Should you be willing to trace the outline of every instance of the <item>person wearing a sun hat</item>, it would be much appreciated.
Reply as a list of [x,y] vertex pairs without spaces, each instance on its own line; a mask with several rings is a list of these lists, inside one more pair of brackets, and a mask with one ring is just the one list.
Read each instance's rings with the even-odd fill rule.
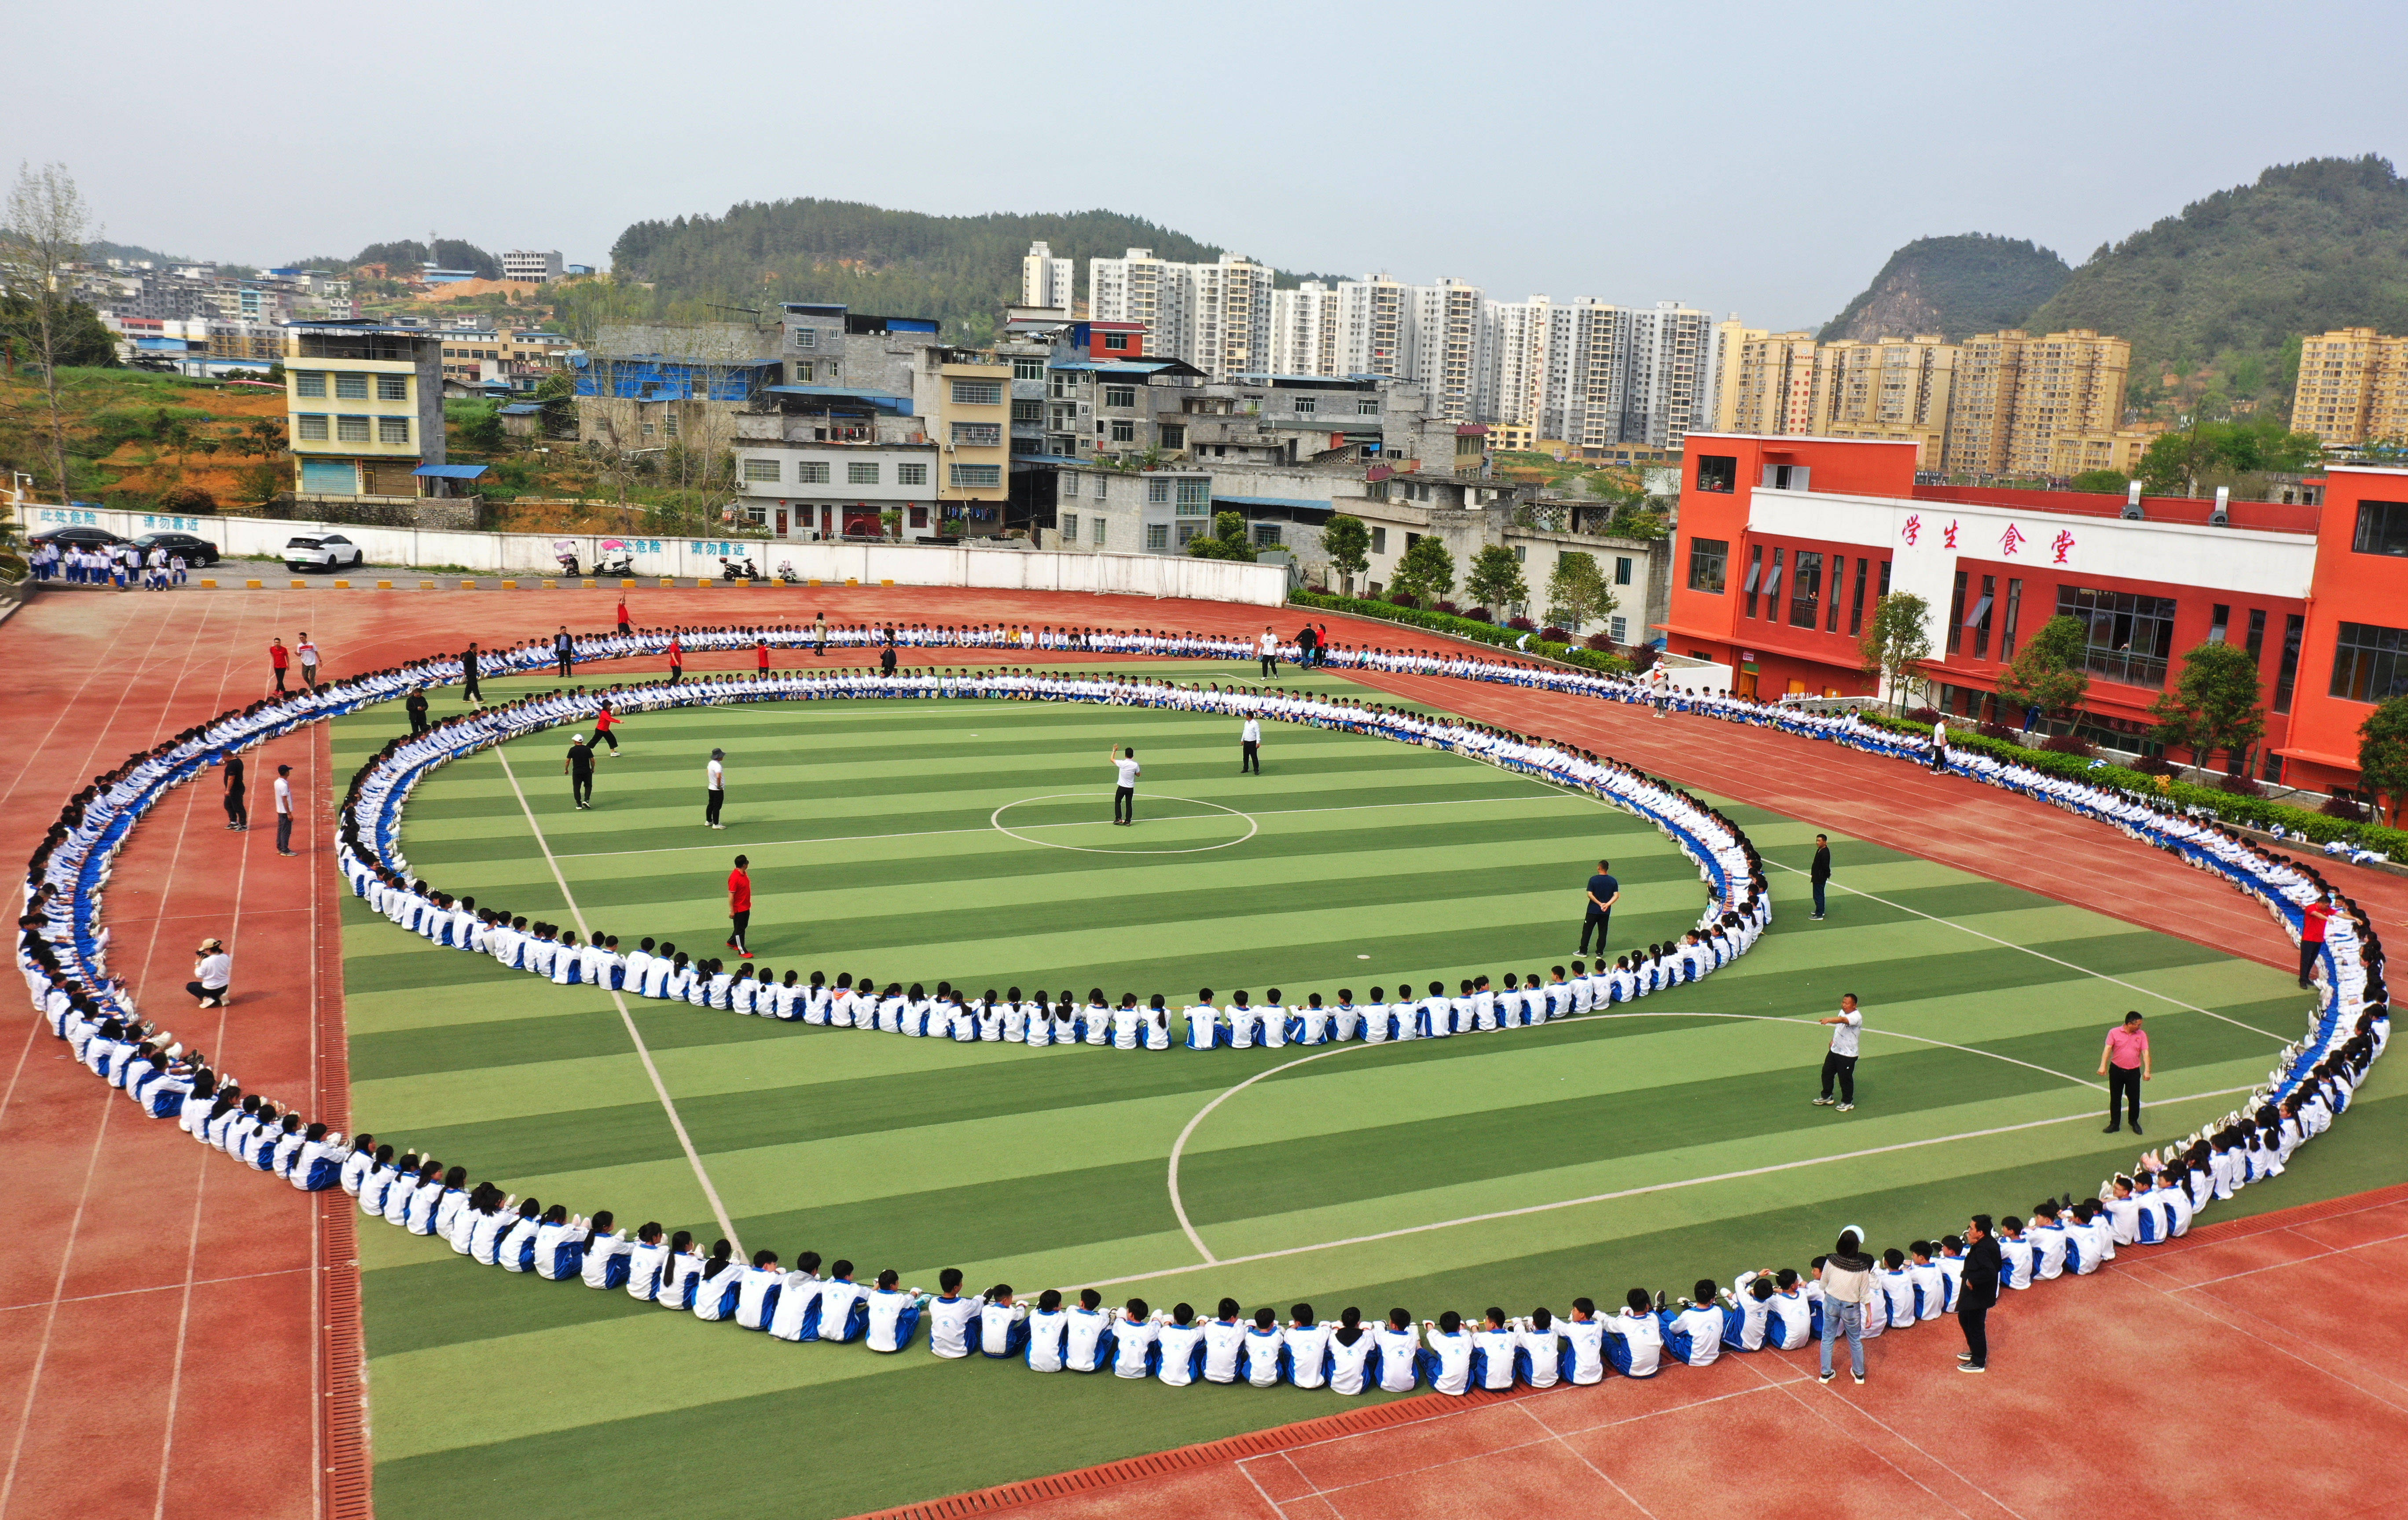
[[230,1002],[231,959],[221,939],[210,938],[203,940],[196,950],[194,980],[187,985],[187,994],[195,997],[199,1007],[224,1007]]

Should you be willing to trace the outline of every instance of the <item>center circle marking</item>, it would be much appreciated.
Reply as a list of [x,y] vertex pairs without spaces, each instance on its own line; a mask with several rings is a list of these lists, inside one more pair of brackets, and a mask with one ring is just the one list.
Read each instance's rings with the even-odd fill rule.
[[[1051,794],[1017,799],[995,809],[990,820],[991,827],[1018,840],[1044,847],[1087,853],[1125,854],[1161,854],[1211,852],[1248,842],[1259,830],[1258,821],[1252,815],[1219,803],[1156,793],[1145,794],[1149,800],[1184,803],[1211,810],[1245,821],[1245,832],[1239,837],[1215,843],[1176,848],[1083,846],[1032,837],[1003,824],[1003,815],[1012,808],[1054,800],[1075,798],[1100,802],[1110,800],[1098,793]],[[1021,825],[1026,829],[1109,826],[1100,821],[1082,820],[1065,824]]]

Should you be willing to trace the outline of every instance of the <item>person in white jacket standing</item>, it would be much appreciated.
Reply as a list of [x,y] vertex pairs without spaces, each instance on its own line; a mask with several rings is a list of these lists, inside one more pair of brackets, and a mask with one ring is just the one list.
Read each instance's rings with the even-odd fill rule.
[[1862,1251],[1860,1231],[1852,1226],[1840,1235],[1833,1253],[1820,1263],[1819,1279],[1824,1304],[1819,1382],[1828,1384],[1834,1377],[1833,1346],[1843,1332],[1849,1343],[1851,1368],[1856,1384],[1865,1383],[1866,1364],[1863,1348],[1864,1318],[1876,1292],[1874,1260]]

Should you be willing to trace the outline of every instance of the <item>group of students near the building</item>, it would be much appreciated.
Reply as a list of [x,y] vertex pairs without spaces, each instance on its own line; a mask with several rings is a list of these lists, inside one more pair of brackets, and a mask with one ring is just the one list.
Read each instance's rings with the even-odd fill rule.
[[183,555],[155,545],[147,551],[133,543],[88,544],[46,540],[35,544],[27,561],[36,581],[59,581],[69,585],[112,586],[121,591],[136,584],[145,589],[163,590],[186,583],[189,566]]
[[[18,961],[36,1010],[79,1061],[150,1113],[298,1188],[352,1187],[387,1221],[445,1238],[490,1266],[581,1281],[793,1339],[863,1340],[881,1351],[910,1345],[924,1315],[939,1355],[1021,1356],[1031,1368],[1223,1382],[1232,1346],[1244,1382],[1319,1380],[1331,1388],[1505,1386],[1504,1374],[1535,1386],[1600,1378],[1607,1364],[1631,1375],[1749,1345],[1789,1347],[1826,1329],[1824,1281],[1861,1274],[1880,1296],[1856,1298],[1857,1328],[1897,1328],[1948,1308],[1949,1239],[1843,1258],[1698,1288],[1678,1309],[1636,1287],[1611,1316],[1575,1299],[1570,1315],[1444,1315],[1418,1326],[1400,1309],[1369,1327],[1352,1311],[1322,1322],[1305,1305],[1241,1319],[1228,1299],[1200,1327],[1187,1304],[1158,1313],[1138,1299],[1108,1312],[1096,1289],[1024,1303],[1005,1285],[968,1298],[949,1269],[934,1297],[903,1286],[891,1269],[859,1285],[849,1264],[802,1253],[787,1269],[767,1251],[744,1260],[648,1226],[625,1238],[606,1212],[588,1219],[467,1181],[466,1169],[331,1132],[293,1107],[247,1092],[137,1013],[126,987],[107,970],[108,931],[97,919],[112,856],[134,824],[169,791],[236,752],[300,725],[459,677],[458,661],[434,659],[266,699],[189,729],[118,767],[69,798],[29,862]],[[1959,751],[1946,751],[1949,767],[2106,822],[2252,894],[2295,939],[2313,922],[2324,930],[2302,962],[2318,997],[2310,1025],[2241,1109],[2103,1183],[2097,1200],[2061,1197],[2000,1222],[2000,1284],[2009,1290],[2096,1270],[2114,1248],[2177,1237],[2201,1211],[2250,1183],[2277,1175],[2300,1144],[2328,1130],[2388,1040],[2383,947],[2363,912],[2304,863],[2266,850],[2203,817]],[[1303,719],[1449,745],[1608,797],[1650,816],[1698,861],[1716,897],[1703,928],[1759,933],[1770,906],[1752,847],[1703,807],[1605,759],[1457,721],[1304,699]],[[346,810],[345,869],[408,903],[415,890],[376,873],[403,871],[390,831],[409,775],[455,753],[432,728],[408,756],[401,740],[362,772]],[[1071,696],[1235,711],[1234,695],[1114,676]],[[581,694],[556,694],[494,710],[504,720],[475,743],[563,721]],[[1921,747],[1842,719],[1817,724],[1817,736],[1923,762]],[[1476,1028],[1484,1005],[1478,986],[1409,1001],[1416,1017],[1455,1023],[1466,998]],[[1469,678],[1551,684],[1558,676],[1449,660]],[[551,651],[532,644],[498,667],[543,665]],[[594,964],[581,947],[552,950],[552,967]],[[1024,691],[1064,680],[1029,672]]]

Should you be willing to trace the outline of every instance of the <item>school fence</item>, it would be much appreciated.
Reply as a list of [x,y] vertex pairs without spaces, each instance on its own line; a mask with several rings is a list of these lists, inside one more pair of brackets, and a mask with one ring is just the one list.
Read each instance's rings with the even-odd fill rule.
[[718,578],[724,560],[749,559],[764,577],[789,564],[799,580],[997,590],[1112,594],[1280,606],[1286,598],[1289,573],[1282,564],[1252,564],[1171,555],[1067,552],[1015,547],[792,542],[739,539],[668,538],[609,534],[523,534],[315,523],[301,520],[180,515],[100,509],[28,506],[21,510],[29,534],[69,523],[97,526],[128,538],[165,530],[194,534],[217,544],[223,555],[276,557],[294,536],[335,532],[359,545],[369,566],[456,567],[466,573],[539,576],[561,575],[558,545],[569,545],[583,574],[592,574],[606,539],[627,545],[636,577]]

